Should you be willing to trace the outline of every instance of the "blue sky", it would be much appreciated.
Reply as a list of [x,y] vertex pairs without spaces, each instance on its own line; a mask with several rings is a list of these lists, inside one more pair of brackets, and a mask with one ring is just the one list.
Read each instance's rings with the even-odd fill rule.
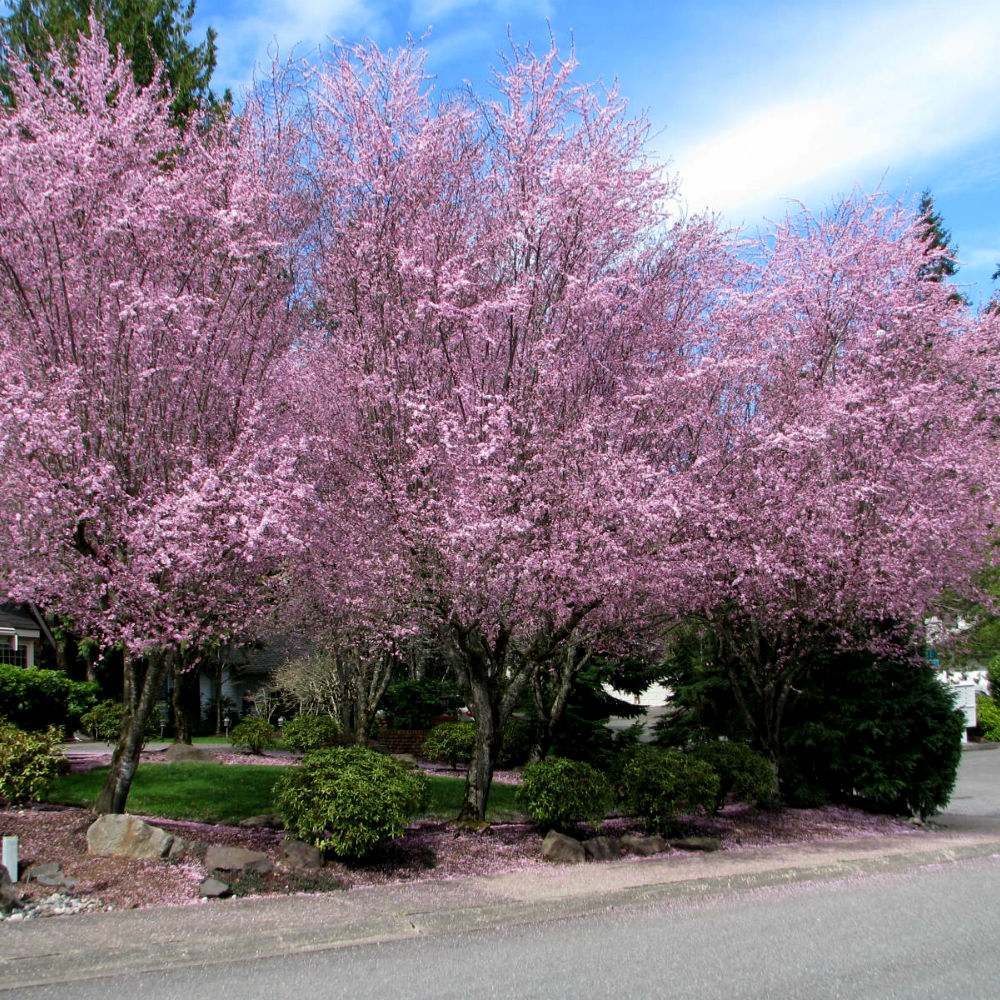
[[369,38],[386,47],[426,35],[427,68],[445,89],[467,80],[484,87],[510,32],[515,41],[546,49],[551,33],[562,52],[575,48],[581,81],[618,82],[634,113],[646,112],[653,127],[653,150],[679,174],[682,192],[691,211],[712,208],[729,224],[754,230],[783,215],[799,200],[815,211],[856,187],[914,197],[929,187],[959,249],[960,279],[975,304],[988,298],[994,286],[989,278],[1000,260],[1000,0],[867,0],[703,0],[596,3],[574,0],[199,0],[195,22],[200,34],[209,23],[219,32],[219,63],[214,84],[240,92],[258,61],[269,65],[271,53],[307,55],[330,37],[352,40]]

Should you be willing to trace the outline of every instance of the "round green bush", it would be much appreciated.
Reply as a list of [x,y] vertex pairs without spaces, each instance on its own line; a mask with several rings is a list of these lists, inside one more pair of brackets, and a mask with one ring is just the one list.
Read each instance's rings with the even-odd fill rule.
[[295,752],[303,753],[336,745],[341,731],[335,719],[328,715],[301,715],[284,724],[282,731],[282,737],[288,748]]
[[777,780],[774,769],[763,754],[740,742],[722,741],[699,746],[691,752],[692,756],[708,764],[719,777],[719,791],[712,810],[716,813],[724,804],[730,794],[738,801],[752,805],[773,800],[778,794]]
[[[107,700],[96,705],[80,717],[80,722],[86,731],[92,734],[94,739],[113,744],[118,742],[123,724],[125,709],[123,703]],[[144,740],[154,739],[159,733],[157,719],[151,716],[146,725],[144,733]]]
[[663,751],[645,747],[638,751],[624,767],[622,776],[626,809],[635,816],[644,820],[649,829],[659,832],[669,832],[678,814],[695,812],[699,809],[711,809],[719,796],[720,778],[707,763],[677,751]]
[[983,739],[993,742],[1000,742],[1000,709],[994,699],[980,693],[976,695],[977,727]]
[[80,725],[81,715],[97,703],[99,686],[93,682],[73,681],[60,671],[36,668],[28,669],[10,664],[0,664],[0,717],[27,731],[38,731],[52,724],[71,732]]
[[0,719],[0,796],[12,804],[20,804],[38,800],[54,776],[66,770],[67,762],[59,746],[63,739],[63,731],[51,725],[46,731],[26,732],[11,723]]
[[254,754],[260,754],[263,750],[274,746],[274,738],[273,727],[268,720],[258,717],[252,717],[243,720],[231,729],[229,736],[230,742],[234,748],[244,747]]
[[543,829],[555,828],[562,829],[582,822],[599,825],[613,805],[614,797],[612,786],[606,777],[590,765],[584,762],[555,757],[528,766],[523,770],[522,783],[517,792],[517,798],[524,806],[535,824]]
[[466,722],[464,723],[443,723],[436,726],[430,731],[424,741],[423,748],[423,755],[430,760],[447,761],[452,768],[456,768],[458,762],[468,763],[472,758],[476,736],[476,723]]
[[291,768],[276,784],[276,807],[284,818],[286,832],[340,858],[357,858],[369,853],[380,841],[401,836],[411,818],[426,807],[429,784],[425,775],[417,771],[409,771],[389,757],[363,747],[353,746],[319,750],[307,754],[299,767]]

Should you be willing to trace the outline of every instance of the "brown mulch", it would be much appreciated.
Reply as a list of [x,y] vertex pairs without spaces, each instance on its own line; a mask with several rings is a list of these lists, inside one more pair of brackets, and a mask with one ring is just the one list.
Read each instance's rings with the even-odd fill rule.
[[[32,881],[20,889],[24,899],[36,899],[60,891],[107,909],[185,905],[200,903],[199,886],[207,874],[203,861],[206,847],[211,844],[234,845],[267,853],[275,869],[270,875],[239,876],[233,884],[234,893],[254,895],[306,891],[333,891],[358,886],[433,879],[444,880],[546,867],[541,857],[541,834],[528,823],[501,823],[475,833],[451,823],[418,824],[359,864],[333,862],[314,872],[297,871],[280,862],[281,831],[258,827],[248,828],[144,818],[192,844],[180,860],[93,857],[87,853],[86,830],[96,817],[83,808],[39,806],[22,810],[0,809],[0,836],[18,836],[22,872],[34,863],[58,862],[67,876],[78,881],[71,890],[43,887]],[[690,817],[687,832],[720,838],[725,850],[749,849],[827,839],[873,837],[918,832],[908,821],[837,807],[807,810],[757,811],[741,806],[728,806],[717,817]],[[618,834],[637,830],[629,819],[610,819],[604,824],[603,833]],[[219,754],[224,763],[247,762],[246,755]],[[74,769],[94,765],[92,759],[74,762]],[[291,763],[291,759],[273,756],[268,763]],[[517,775],[500,773],[497,779],[513,781]],[[159,754],[143,755],[150,762],[163,759]],[[580,830],[580,837],[591,836],[593,831]]]

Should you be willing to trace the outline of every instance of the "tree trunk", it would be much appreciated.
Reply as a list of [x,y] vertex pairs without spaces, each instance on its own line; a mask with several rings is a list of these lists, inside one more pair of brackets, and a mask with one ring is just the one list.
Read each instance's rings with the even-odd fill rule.
[[172,698],[175,730],[174,738],[175,742],[189,745],[193,743],[194,730],[201,717],[200,688],[200,674],[198,668],[184,668],[178,659],[174,671]]
[[125,678],[126,704],[121,734],[107,778],[95,804],[97,814],[123,813],[132,780],[138,766],[141,750],[145,740],[145,729],[160,695],[167,668],[167,655],[161,652],[154,655],[145,664],[139,659],[129,658],[126,663]]
[[558,659],[558,665],[549,673],[545,667],[534,670],[532,677],[532,690],[537,716],[533,741],[528,759],[528,763],[537,763],[544,759],[550,750],[572,689],[573,682],[591,658],[592,650],[581,652],[577,644],[571,644]]

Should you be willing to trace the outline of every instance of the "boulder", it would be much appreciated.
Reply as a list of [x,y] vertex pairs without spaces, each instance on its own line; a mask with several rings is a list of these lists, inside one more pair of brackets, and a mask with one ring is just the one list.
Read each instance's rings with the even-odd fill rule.
[[668,846],[667,842],[660,836],[646,836],[627,834],[621,838],[621,848],[626,852],[645,857],[664,851]]
[[24,876],[24,882],[36,881],[39,885],[51,887],[58,887],[70,889],[76,887],[79,883],[78,879],[67,876],[58,862],[37,863],[29,867]]
[[594,861],[609,861],[619,857],[621,852],[620,844],[616,837],[600,836],[582,841],[587,856]]
[[221,764],[217,756],[211,751],[201,747],[180,743],[174,743],[165,750],[163,754],[164,760],[168,763],[183,763],[187,762]]
[[212,877],[208,877],[201,882],[199,888],[199,895],[203,898],[223,898],[229,895],[231,890],[230,886],[224,881]]
[[191,846],[191,842],[181,837],[176,836],[168,852],[167,857],[172,860],[176,860],[182,858],[188,851]]
[[93,855],[108,856],[121,856],[137,858],[161,858],[167,855],[174,838],[163,830],[135,817],[125,814],[108,814],[98,818],[87,830],[88,852]]
[[284,839],[281,845],[281,856],[282,860],[293,867],[309,869],[318,869],[324,865],[324,858],[322,852],[316,847],[296,840]]
[[544,839],[542,847],[542,857],[546,860],[558,863],[580,863],[586,860],[586,852],[582,843],[575,839],[551,829]]
[[254,872],[260,874],[266,874],[272,871],[273,867],[266,853],[225,845],[211,845],[206,852],[204,863],[206,870],[235,871]]
[[670,846],[676,849],[688,851],[713,852],[722,849],[722,842],[717,838],[705,836],[690,836],[684,838],[676,839],[670,841]]
[[253,827],[280,830],[284,829],[284,821],[281,815],[276,813],[270,813],[266,814],[260,814],[245,818],[238,823],[239,827],[249,828]]

